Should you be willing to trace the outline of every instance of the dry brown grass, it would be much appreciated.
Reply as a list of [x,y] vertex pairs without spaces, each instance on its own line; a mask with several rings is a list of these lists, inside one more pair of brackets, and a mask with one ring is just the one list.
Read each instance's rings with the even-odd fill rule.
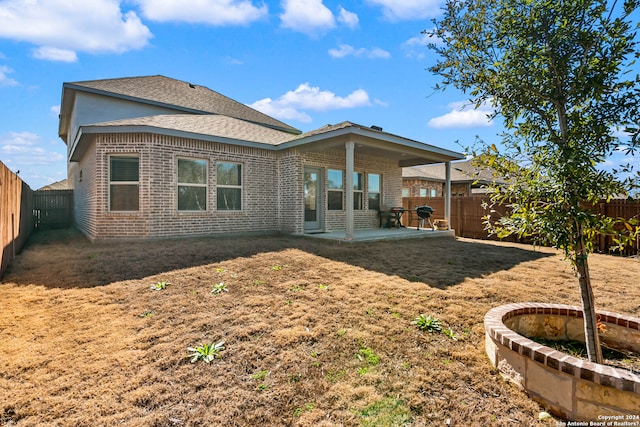
[[[432,239],[346,244],[291,237],[211,238],[92,244],[70,230],[37,234],[9,269],[0,287],[0,424],[24,426],[49,425],[71,426],[98,425],[156,426],[177,425],[269,426],[444,425],[448,418],[456,426],[502,426],[546,424],[537,420],[540,407],[500,378],[484,354],[483,316],[491,307],[520,300],[579,304],[577,283],[568,264],[552,249],[461,239]],[[640,316],[640,261],[593,254],[590,261],[598,308]],[[185,357],[189,346],[226,340],[222,357],[210,364],[192,363]],[[458,341],[419,330],[410,322],[421,313],[434,315],[459,335]],[[163,291],[152,291],[149,284],[163,279],[173,283]],[[211,295],[212,284],[225,282],[229,292]],[[367,363],[363,347],[379,356],[378,365]]]

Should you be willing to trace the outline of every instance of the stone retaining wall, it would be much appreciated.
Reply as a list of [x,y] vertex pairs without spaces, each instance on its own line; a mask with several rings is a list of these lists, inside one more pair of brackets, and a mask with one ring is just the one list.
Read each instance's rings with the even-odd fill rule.
[[[532,341],[523,335],[561,339],[584,340],[582,313],[581,307],[552,304],[530,303],[519,303],[494,308],[487,313],[484,320],[486,351],[492,364],[497,367],[503,376],[521,388],[553,414],[567,420],[597,422],[614,419],[604,417],[617,417],[640,425],[640,389],[640,377],[632,372],[579,359]],[[608,329],[602,336],[603,342],[613,347],[640,352],[640,319],[609,312],[597,312],[601,321]]]

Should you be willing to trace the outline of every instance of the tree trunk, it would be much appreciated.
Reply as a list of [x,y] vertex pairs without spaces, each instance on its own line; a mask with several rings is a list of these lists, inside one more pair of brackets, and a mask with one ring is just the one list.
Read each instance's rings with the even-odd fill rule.
[[588,357],[589,361],[602,364],[603,359],[597,325],[597,319],[587,260],[587,253],[584,246],[584,240],[581,238],[579,244],[575,251],[577,272],[583,309],[585,338]]

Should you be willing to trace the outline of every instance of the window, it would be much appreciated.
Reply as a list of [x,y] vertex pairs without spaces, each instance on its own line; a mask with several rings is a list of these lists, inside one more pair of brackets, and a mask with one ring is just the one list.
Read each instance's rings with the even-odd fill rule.
[[430,190],[430,196],[433,197],[437,197],[437,190],[433,188],[431,189]]
[[363,210],[363,173],[354,172],[353,182],[354,200],[354,210]]
[[343,210],[343,194],[344,190],[343,179],[343,172],[340,170],[334,170],[328,169],[328,210]]
[[217,179],[217,210],[226,210],[239,211],[242,207],[242,165],[228,162],[218,162],[216,165]]
[[178,158],[177,164],[178,182],[178,211],[205,211],[207,208],[207,161],[202,159],[194,159]]
[[380,210],[381,181],[381,174],[374,174],[370,173],[367,178],[368,188],[368,201],[370,210]]
[[425,188],[420,188],[419,195],[419,197],[427,197],[427,189]]
[[403,199],[405,197],[410,197],[410,189],[408,188],[402,188],[402,195]]
[[136,156],[110,156],[109,161],[109,206],[111,211],[139,211],[139,158]]

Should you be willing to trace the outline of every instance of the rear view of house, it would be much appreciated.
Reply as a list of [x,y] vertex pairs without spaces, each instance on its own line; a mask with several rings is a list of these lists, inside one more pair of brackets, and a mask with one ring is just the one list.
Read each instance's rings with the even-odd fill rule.
[[402,205],[402,167],[453,161],[462,158],[461,154],[384,132],[379,128],[344,122],[305,133],[205,87],[161,76],[148,76],[67,83],[63,85],[59,134],[68,147],[68,184],[74,191],[76,225],[89,239],[141,238],[276,231],[291,234],[344,230],[347,238],[356,229],[377,227],[380,207]]

